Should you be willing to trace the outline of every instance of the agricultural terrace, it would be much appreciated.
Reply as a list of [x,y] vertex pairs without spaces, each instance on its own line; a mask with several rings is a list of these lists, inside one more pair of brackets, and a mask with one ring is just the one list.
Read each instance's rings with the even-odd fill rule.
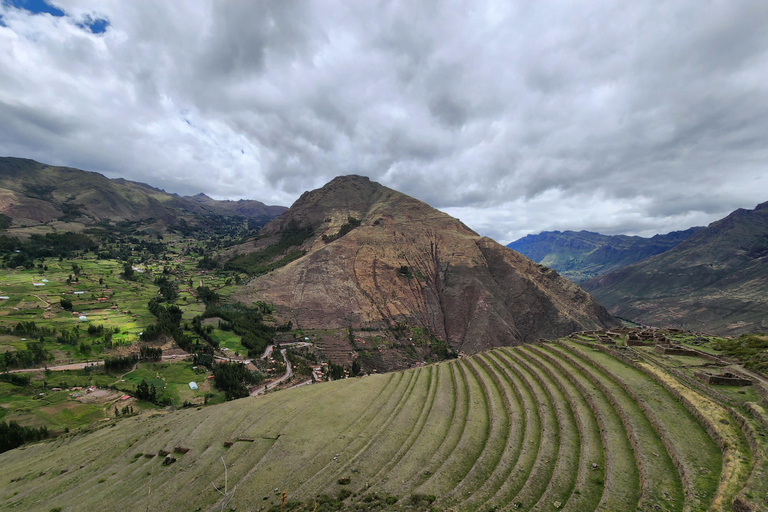
[[552,342],[486,351],[475,355],[405,371],[323,383],[207,407],[166,413],[150,411],[124,419],[105,421],[89,433],[71,434],[0,455],[0,510],[102,510],[106,502],[110,509],[187,510],[192,502],[201,510],[221,509],[286,511],[339,510],[472,510],[653,511],[766,510],[764,499],[768,490],[765,428],[768,423],[762,382],[752,383],[763,390],[756,394],[721,393],[718,385],[694,385],[671,358],[654,359],[652,346],[622,347],[596,335],[585,334]]
[[[247,232],[150,235],[134,235],[133,226],[110,226],[85,230],[91,234],[37,235],[28,240],[0,237],[0,254],[5,268],[0,272],[0,371],[24,372],[13,379],[4,374],[0,380],[0,421],[14,421],[26,427],[46,427],[54,436],[117,415],[121,417],[165,405],[184,406],[212,404],[224,401],[225,391],[214,386],[210,378],[214,356],[245,359],[251,351],[261,354],[275,330],[266,326],[261,338],[248,337],[251,347],[243,346],[242,330],[257,330],[256,317],[269,321],[268,314],[258,311],[247,325],[237,324],[239,310],[205,316],[213,307],[218,309],[245,274],[204,267],[210,252],[239,241]],[[179,313],[174,326],[163,322],[174,310]],[[143,380],[150,389],[144,396],[136,391]],[[104,368],[103,360],[123,362]],[[191,354],[206,356],[199,365]],[[87,393],[89,387],[99,388],[98,394]],[[197,382],[198,389],[190,389],[189,382]],[[260,373],[256,372],[252,380],[258,382]]]

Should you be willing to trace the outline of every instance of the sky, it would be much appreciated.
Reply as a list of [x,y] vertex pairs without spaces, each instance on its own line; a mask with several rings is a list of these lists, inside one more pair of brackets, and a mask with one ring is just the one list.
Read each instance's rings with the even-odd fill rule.
[[0,0],[0,155],[22,157],[138,181],[187,196],[202,192],[218,199],[252,199],[289,206],[304,191],[320,187],[338,175],[359,174],[424,201],[456,217],[481,234],[506,244],[527,234],[566,229],[649,236],[715,221],[737,208],[752,208],[768,199],[768,1],[694,0],[623,2],[604,0],[333,1]]

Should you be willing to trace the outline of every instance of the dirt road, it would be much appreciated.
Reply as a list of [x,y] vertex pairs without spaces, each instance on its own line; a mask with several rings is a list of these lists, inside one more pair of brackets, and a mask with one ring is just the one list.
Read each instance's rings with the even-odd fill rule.
[[258,387],[251,391],[250,396],[256,396],[262,394],[267,390],[275,386],[291,377],[292,373],[292,367],[290,362],[286,356],[286,349],[281,349],[281,353],[286,365],[286,372],[283,376],[276,380],[266,385]]
[[[8,373],[18,373],[42,371],[47,369],[52,371],[69,370],[79,370],[87,367],[96,366],[104,366],[104,360],[95,361],[69,364],[21,369],[8,370]],[[190,354],[185,354],[183,355],[172,355],[162,356],[162,360],[169,360],[173,359],[180,360],[190,357]]]

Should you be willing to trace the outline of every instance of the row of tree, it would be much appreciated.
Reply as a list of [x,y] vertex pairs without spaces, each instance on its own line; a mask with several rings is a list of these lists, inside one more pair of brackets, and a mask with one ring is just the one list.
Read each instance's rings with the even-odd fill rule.
[[239,363],[218,363],[213,365],[212,369],[216,387],[225,392],[226,401],[249,396],[248,385],[254,385],[259,383],[261,379],[259,375],[252,372],[244,365]]
[[37,428],[21,426],[17,422],[13,420],[7,423],[4,421],[0,421],[0,453],[16,448],[26,443],[42,440],[50,436],[48,430],[45,426]]

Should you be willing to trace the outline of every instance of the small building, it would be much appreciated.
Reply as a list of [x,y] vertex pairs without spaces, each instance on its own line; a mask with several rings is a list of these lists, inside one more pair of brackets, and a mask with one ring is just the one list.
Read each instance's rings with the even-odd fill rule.
[[130,395],[123,395],[125,396],[121,396],[120,399],[122,401],[128,400],[130,397]]
[[197,384],[194,382],[190,382],[189,385],[190,389],[195,390],[199,389],[198,388]]
[[45,286],[45,283],[33,283],[33,287],[34,286],[38,287]]
[[87,321],[87,317],[84,315],[80,315],[79,318],[79,320],[85,322],[83,321]]

